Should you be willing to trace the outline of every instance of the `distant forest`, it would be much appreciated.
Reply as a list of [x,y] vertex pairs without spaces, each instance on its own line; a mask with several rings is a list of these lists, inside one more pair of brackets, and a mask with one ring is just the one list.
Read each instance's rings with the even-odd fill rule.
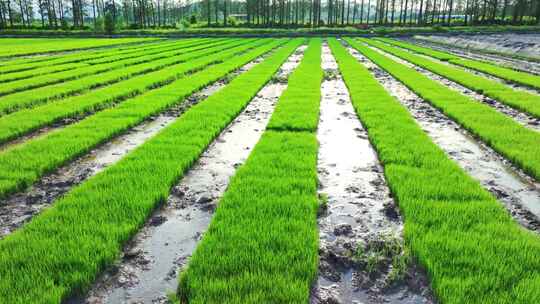
[[249,0],[245,1],[215,0],[192,1],[188,0],[6,0],[0,0],[0,28],[14,28],[81,29],[98,30],[110,23],[117,28],[133,29],[156,28],[211,27],[339,27],[351,26],[362,28],[376,25],[385,26],[434,26],[505,24],[540,24],[540,0],[324,0]]

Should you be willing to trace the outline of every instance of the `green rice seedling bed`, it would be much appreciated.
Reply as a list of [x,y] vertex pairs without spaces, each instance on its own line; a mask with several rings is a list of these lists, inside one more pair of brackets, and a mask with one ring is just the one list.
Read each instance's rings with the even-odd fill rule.
[[411,53],[407,51],[385,44],[379,41],[366,39],[360,39],[361,41],[428,70],[451,80],[473,90],[509,106],[530,114],[536,117],[540,117],[540,95],[513,89],[504,84],[471,73],[460,68],[441,63],[436,62]]
[[102,58],[115,55],[137,52],[143,49],[151,50],[152,49],[168,45],[178,43],[175,40],[171,41],[166,40],[162,41],[154,41],[147,43],[136,44],[128,47],[114,47],[103,50],[86,50],[67,54],[53,55],[39,56],[27,58],[15,59],[11,59],[8,61],[4,61],[0,66],[0,74],[5,74],[24,71],[41,67],[61,64],[81,62],[81,61]]
[[192,49],[204,49],[204,46],[198,46],[194,47],[180,48],[178,49],[173,47],[172,50],[164,52],[156,52],[152,55],[145,55],[146,51],[140,52],[138,57],[133,58],[133,55],[120,55],[128,58],[121,60],[88,66],[74,70],[70,70],[53,74],[43,75],[27,79],[18,80],[3,84],[0,88],[0,96],[10,94],[21,91],[28,90],[62,82],[63,83],[75,79],[80,79],[89,76],[111,71],[119,70],[125,68],[135,65],[174,56],[188,52]]
[[[439,303],[540,303],[540,238],[535,234],[520,227],[509,215],[502,205],[452,161],[445,154],[419,127],[406,109],[385,90],[364,66],[348,53],[336,40],[331,40],[330,46],[339,64],[339,68],[349,90],[353,104],[358,116],[366,128],[371,142],[374,146],[383,165],[386,179],[403,215],[405,227],[404,233],[407,245],[415,258],[426,270]],[[363,53],[377,62],[384,60],[374,52],[351,41]],[[383,66],[402,67],[394,62],[386,61]],[[406,70],[412,81],[423,83],[420,79],[414,79],[410,71]]]
[[[268,40],[257,40],[228,50],[221,48],[208,56],[204,56],[193,60],[172,65],[157,71],[133,77],[119,83],[93,90],[85,94],[73,96],[59,101],[28,109],[25,109],[0,117],[0,143],[4,143],[37,129],[51,124],[65,118],[74,117],[101,110],[121,101],[141,94],[145,92],[167,84],[179,78],[212,64],[219,63],[235,54],[268,42]],[[194,52],[191,56],[198,56]]]
[[320,87],[323,77],[323,72],[321,68],[321,39],[311,39],[310,44],[310,50],[305,52],[301,67],[291,74],[289,78],[291,85],[283,93],[268,125],[268,129],[298,131],[305,131],[314,132],[317,128],[319,116]]
[[534,178],[540,181],[540,133],[522,126],[510,118],[487,105],[475,101],[470,98],[435,81],[415,70],[399,63],[351,39],[346,39],[348,43],[376,64],[396,78],[425,100],[440,110],[451,119],[456,121],[470,132],[478,137],[484,142]]
[[540,89],[540,76],[531,74],[525,72],[519,71],[489,63],[484,61],[478,60],[467,59],[444,52],[434,50],[429,48],[390,39],[379,38],[378,40],[422,54],[452,63],[458,65],[475,70],[498,77],[507,81],[516,83],[531,87],[536,89]]
[[252,40],[229,40],[223,42],[190,48],[187,48],[176,52],[167,57],[126,67],[121,69],[93,75],[63,83],[44,87],[0,97],[0,115],[14,112],[23,108],[30,108],[43,103],[49,103],[57,99],[76,94],[83,94],[90,90],[98,87],[115,83],[131,77],[155,71],[174,65],[183,63],[199,58],[206,61],[205,57],[217,53],[233,48],[240,47],[252,42]]
[[[166,86],[150,91],[121,103],[113,108],[101,111],[78,122],[61,129],[51,132],[46,135],[9,148],[0,153],[0,197],[25,188],[33,183],[43,175],[57,168],[72,159],[87,152],[92,148],[138,124],[148,117],[182,101],[186,97],[206,85],[219,79],[242,65],[267,52],[285,41],[277,40],[258,47],[244,54],[240,54],[241,50],[228,53],[228,57],[222,58],[223,62],[212,66],[202,71],[192,74],[188,77],[178,79]],[[247,52],[249,47],[242,49]]]
[[64,63],[59,61],[55,64],[50,64],[42,65],[33,69],[5,74],[0,74],[0,83],[10,82],[63,71],[72,70],[76,68],[81,68],[99,64],[107,63],[156,54],[160,54],[164,52],[192,46],[199,45],[207,42],[203,41],[193,40],[190,41],[187,40],[170,44],[163,44],[158,47],[154,46],[150,48],[142,48],[135,50],[131,50],[128,52],[122,52],[118,51],[112,52],[103,52],[103,54],[98,56],[94,55],[86,57],[81,54],[75,59],[64,59]]
[[[318,207],[317,192],[317,157],[318,145],[315,133],[320,97],[320,86],[322,79],[321,56],[321,39],[312,39],[301,63],[289,78],[288,87],[279,100],[277,107],[281,107],[280,112],[274,112],[272,121],[246,162],[237,172],[220,202],[210,225],[180,279],[179,298],[184,303],[308,303],[310,290],[318,268],[318,234],[316,216]],[[307,123],[299,122],[296,115],[306,119]],[[304,90],[305,95],[297,95],[299,90]]]
[[[268,81],[286,59],[301,43],[302,39],[289,42],[264,61],[245,73],[232,80],[228,86],[190,109],[176,121],[114,165],[96,175],[72,190],[48,209],[19,230],[0,241],[0,303],[59,303],[71,295],[85,291],[95,279],[97,274],[117,258],[124,243],[141,228],[154,209],[165,201],[171,189],[212,141],[240,112],[263,85]],[[215,66],[184,80],[182,84],[172,85],[158,97],[177,102],[195,89],[222,76],[270,50],[268,44],[247,54],[236,57],[219,66]],[[141,107],[161,100],[153,98],[140,105]],[[270,45],[274,47],[285,41],[273,41]]]
[[47,53],[65,51],[69,51],[95,48],[107,46],[116,46],[124,44],[147,42],[157,39],[155,38],[126,38],[104,39],[68,39],[62,38],[58,39],[24,38],[0,38],[0,43],[3,47],[0,51],[0,57],[6,57],[28,55],[42,53]]

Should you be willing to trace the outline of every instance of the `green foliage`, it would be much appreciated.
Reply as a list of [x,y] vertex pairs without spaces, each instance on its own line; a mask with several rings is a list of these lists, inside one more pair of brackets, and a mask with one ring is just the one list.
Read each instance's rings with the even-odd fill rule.
[[[254,45],[247,45],[243,48],[221,53],[214,58],[210,57],[204,58],[208,63],[217,60],[220,55],[222,63],[214,65],[197,73],[192,74],[187,78],[180,78],[166,86],[145,93],[121,103],[113,108],[99,112],[77,123],[27,142],[22,145],[16,145],[0,152],[0,196],[25,188],[44,174],[51,171],[68,161],[86,152],[100,143],[115,136],[141,122],[148,117],[161,111],[183,100],[183,98],[204,86],[219,79],[235,69],[256,57],[267,52],[284,41],[280,40],[274,41],[265,40],[263,41],[254,41]],[[262,43],[263,45],[245,54],[240,54]],[[176,78],[184,74],[180,71],[176,71]]]
[[[405,221],[405,240],[411,254],[427,271],[438,300],[443,303],[540,303],[540,240],[538,236],[520,227],[508,214],[504,207],[451,160],[444,153],[419,127],[406,109],[383,88],[366,68],[347,52],[336,40],[332,39],[330,44],[350,93],[355,110],[364,125],[384,167],[385,175],[394,197],[398,202]],[[350,44],[381,66],[412,87],[419,86],[428,80],[418,78],[413,69],[406,69],[400,72],[403,66],[349,39]],[[461,106],[474,113],[474,103],[468,101]],[[454,104],[453,96],[449,96],[448,92],[440,92]],[[427,87],[433,91],[441,91],[439,87]],[[499,134],[512,134],[499,129]],[[404,262],[396,261],[397,267]]]
[[[117,163],[73,189],[51,207],[23,227],[0,242],[0,303],[59,303],[72,294],[88,288],[99,273],[116,259],[122,247],[141,226],[156,207],[163,203],[171,188],[183,175],[217,135],[230,123],[298,45],[300,41],[293,41],[278,51],[270,58],[234,80],[225,88],[193,107],[177,120]],[[116,112],[113,119],[114,110],[106,111],[111,118],[110,122],[128,119],[128,115],[135,115],[163,99],[177,103],[189,94],[270,50],[267,45],[248,53],[235,57],[225,63],[210,68],[169,86],[152,96],[148,96],[138,104],[122,105],[124,113]],[[97,132],[111,125],[94,123],[90,132]],[[274,47],[284,41],[275,41],[270,44]]]
[[[181,274],[179,292],[181,299],[191,303],[307,303],[318,266],[318,234],[316,216],[318,207],[317,196],[317,155],[318,145],[314,132],[278,130],[271,129],[265,132],[244,165],[238,169],[222,199],[207,232],[195,251],[185,272]],[[310,41],[306,55],[295,72],[299,76],[289,78],[289,88],[293,89],[307,81],[305,72],[310,71],[322,77],[322,70],[320,66],[320,39]],[[304,100],[303,107],[290,107],[293,115],[282,116],[279,122],[286,123],[285,118],[293,118],[294,114],[301,115],[299,111],[308,110],[311,114],[319,105],[319,99],[312,101]],[[311,87],[303,87],[309,91],[320,90],[320,77],[318,81],[310,81]],[[291,102],[287,96],[282,95],[277,105]],[[319,71],[314,71],[312,59],[318,62]],[[320,98],[315,95],[308,95],[312,98]]]
[[114,33],[116,29],[116,26],[114,18],[112,13],[111,12],[107,12],[105,15],[104,20],[104,29],[106,34],[110,35]]
[[[406,51],[380,42],[375,40],[367,40],[362,41],[428,70],[458,83],[471,89],[501,102],[519,110],[524,111],[536,117],[540,117],[540,95],[520,90],[516,90],[504,84],[471,73],[460,68],[430,60]],[[452,63],[460,61],[451,60]]]
[[190,20],[190,24],[192,25],[197,24],[197,17],[194,13],[192,16],[191,14]]
[[[377,52],[351,39],[346,39],[350,44],[375,63],[388,72],[425,100],[440,110],[446,115],[460,124],[469,131],[481,139],[495,150],[502,154],[513,163],[538,180],[540,179],[540,133],[525,127],[487,105],[476,101],[435,81],[411,68],[404,66]],[[389,47],[381,43],[376,43],[377,47]],[[361,40],[363,42],[373,43],[373,41]],[[423,58],[424,61],[430,61]]]

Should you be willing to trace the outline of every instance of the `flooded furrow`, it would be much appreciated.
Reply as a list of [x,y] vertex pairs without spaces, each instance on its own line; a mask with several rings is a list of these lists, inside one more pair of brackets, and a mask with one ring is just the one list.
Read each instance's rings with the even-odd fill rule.
[[117,162],[131,151],[141,145],[171,123],[175,121],[179,116],[193,105],[225,86],[231,78],[250,69],[259,62],[264,61],[264,55],[247,64],[218,81],[193,94],[183,102],[176,105],[130,129],[123,134],[97,147],[81,157],[58,169],[53,173],[45,176],[27,190],[23,192],[13,194],[0,202],[0,239],[14,231],[51,204],[62,195],[85,180]]
[[429,71],[400,58],[388,53],[373,47],[370,48],[392,59],[399,63],[416,70],[429,78],[442,84],[453,90],[458,92],[468,97],[475,101],[483,103],[489,106],[495,110],[509,117],[526,128],[540,132],[540,119],[519,110],[513,108],[493,99],[478,93],[459,84],[444,77]]
[[515,220],[528,229],[540,232],[540,185],[520,170],[514,167],[511,163],[480,141],[475,139],[471,134],[414,93],[393,77],[353,49],[349,48],[350,52],[361,62],[372,71],[373,75],[386,89],[392,95],[404,106],[406,107],[419,125],[442,150],[471,176],[479,181],[483,187],[494,195],[504,205]]
[[[320,183],[319,193],[323,207],[319,215],[320,251],[319,277],[312,290],[310,303],[433,303],[426,276],[413,265],[404,269],[394,266],[391,259],[405,259],[402,238],[403,223],[385,180],[383,171],[376,154],[367,137],[367,133],[355,114],[346,86],[338,72],[336,62],[326,44],[323,48],[322,64],[326,77],[321,87],[322,96],[320,118],[317,136],[319,141],[318,172]],[[381,250],[392,244],[399,250],[390,250],[391,256],[381,255]]]
[[526,61],[514,58],[505,57],[493,54],[484,54],[471,49],[458,48],[454,46],[443,45],[421,39],[413,38],[400,38],[400,40],[418,45],[453,54],[468,59],[484,61],[497,64],[498,65],[512,69],[538,75],[540,72],[540,63]]
[[84,299],[74,300],[70,303],[167,303],[167,294],[175,292],[178,282],[178,276],[208,226],[217,203],[225,191],[230,179],[238,168],[246,159],[264,131],[277,101],[287,86],[284,80],[300,63],[305,46],[301,46],[282,66],[273,81],[265,86],[234,121],[218,136],[184,177],[174,188],[163,207],[155,212],[149,220],[124,249],[122,256],[112,268],[101,276]]

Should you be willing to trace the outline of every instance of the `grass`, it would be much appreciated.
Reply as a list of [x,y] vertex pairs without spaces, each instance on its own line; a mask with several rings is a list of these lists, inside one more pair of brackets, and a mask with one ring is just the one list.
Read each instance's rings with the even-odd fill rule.
[[[284,42],[280,40],[265,44],[245,54],[241,54],[242,50],[229,53],[224,62],[211,66],[204,70],[190,75],[190,77],[180,78],[161,88],[149,91],[136,97],[123,102],[112,108],[101,111],[67,127],[50,132],[43,136],[9,148],[0,152],[0,197],[25,188],[47,173],[78,156],[88,151],[97,145],[123,132],[141,122],[148,117],[182,101],[186,97],[208,84],[217,80],[246,63],[276,47],[276,46]],[[248,51],[247,46],[243,51]]]
[[44,39],[34,38],[1,38],[0,43],[3,47],[0,51],[0,57],[6,57],[28,55],[42,53],[40,54],[59,52],[94,48],[108,46],[116,46],[126,44],[145,42],[154,40],[157,38],[127,38],[105,39],[78,39],[74,38],[66,39],[61,39],[57,38],[53,39],[48,38]]
[[121,69],[84,77],[83,78],[48,86],[0,97],[0,116],[3,114],[8,114],[24,108],[30,108],[43,103],[50,103],[57,99],[76,94],[82,95],[93,88],[92,92],[101,86],[113,84],[131,77],[159,70],[166,68],[173,69],[172,66],[184,63],[199,58],[206,60],[204,57],[244,45],[253,41],[248,40],[242,41],[232,39],[222,42],[200,46],[188,47],[174,52],[163,58],[155,58],[156,60],[147,59],[142,62]]
[[468,68],[494,76],[498,77],[506,81],[516,83],[537,89],[540,89],[540,76],[527,73],[489,63],[489,62],[478,60],[467,59],[456,56],[446,52],[438,51],[429,48],[391,39],[384,39],[377,39],[389,44],[410,50],[414,52],[429,56],[441,60],[450,62],[450,63]]
[[[312,283],[317,275],[318,263],[318,233],[316,220],[318,208],[316,164],[318,145],[312,124],[305,125],[310,131],[303,131],[304,124],[297,124],[297,114],[310,122],[317,121],[320,95],[320,84],[322,79],[320,39],[312,39],[301,63],[289,78],[288,87],[279,100],[277,107],[281,107],[280,112],[275,112],[271,119],[272,123],[262,137],[244,165],[239,168],[221,200],[210,225],[192,257],[186,270],[181,274],[178,298],[183,302],[196,303],[307,303]],[[297,90],[304,90],[305,95],[296,95]]]
[[[350,93],[355,111],[364,125],[383,165],[386,179],[404,217],[406,245],[415,259],[426,269],[436,296],[441,303],[540,303],[540,240],[538,236],[520,227],[497,201],[474,180],[449,159],[441,149],[429,139],[402,105],[387,93],[366,68],[358,62],[333,39],[330,44]],[[360,46],[361,52],[372,55],[367,48]],[[385,65],[400,66],[391,62]]]
[[471,73],[463,69],[446,64],[441,63],[419,56],[407,51],[383,43],[379,41],[373,40],[363,39],[362,42],[366,43],[430,71],[436,74],[440,75],[488,97],[492,98],[502,103],[519,110],[530,114],[536,117],[540,117],[540,95],[514,89],[504,84]]
[[478,137],[484,142],[534,178],[540,180],[540,133],[522,126],[509,117],[482,103],[478,102],[431,79],[417,71],[401,64],[351,39],[347,39],[348,43],[376,64],[389,73],[426,101],[440,110],[451,119],[457,122],[470,132]]
[[[75,293],[84,292],[94,280],[97,274],[116,259],[124,243],[141,228],[152,211],[165,201],[171,189],[212,141],[240,112],[257,92],[302,41],[297,39],[285,45],[266,60],[233,80],[228,86],[190,109],[176,121],[114,165],[103,171],[72,190],[52,206],[23,227],[0,242],[0,303],[58,303]],[[238,67],[262,52],[254,51],[250,54],[239,56],[223,64],[229,68]],[[181,99],[186,89],[179,91],[177,87],[172,87],[160,97]],[[213,71],[214,75],[226,71],[224,67]],[[194,75],[188,79],[198,78]]]
[[[117,60],[111,60],[111,59],[74,70],[69,70],[52,74],[47,74],[26,79],[18,80],[3,84],[0,89],[0,96],[10,94],[17,92],[45,86],[58,83],[64,83],[70,80],[77,79],[84,79],[85,77],[111,71],[116,71],[140,64],[179,55],[189,51],[189,47],[183,48],[183,43],[179,43],[179,48],[174,47],[167,51],[165,47],[163,52],[155,51],[149,53],[146,50],[140,51],[135,58],[132,54],[115,56]],[[195,46],[194,49],[202,49],[201,46]]]

